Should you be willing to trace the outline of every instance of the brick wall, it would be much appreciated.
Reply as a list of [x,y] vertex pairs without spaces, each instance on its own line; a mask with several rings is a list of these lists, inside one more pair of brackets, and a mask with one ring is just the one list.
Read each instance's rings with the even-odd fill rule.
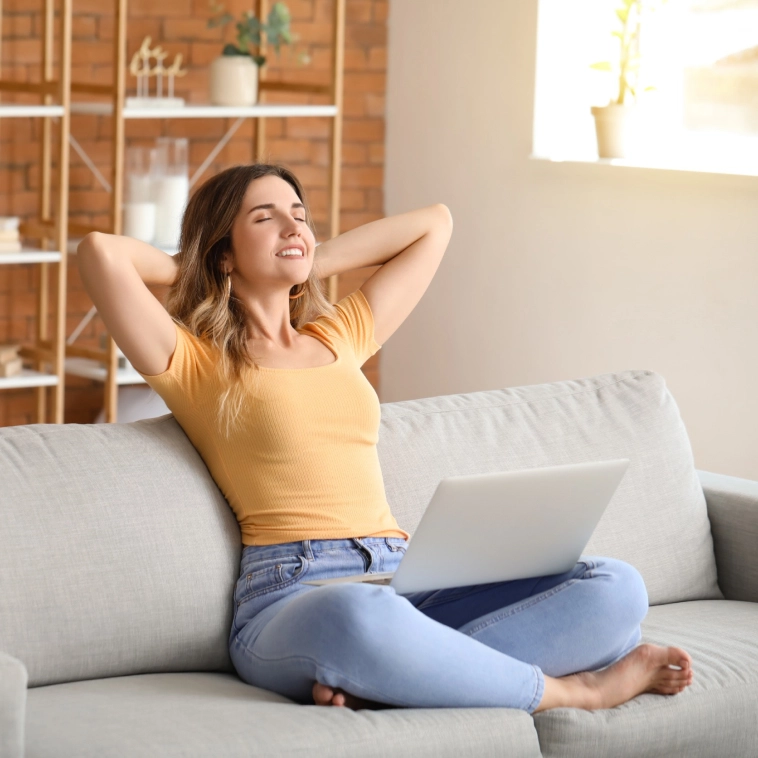
[[[346,25],[341,207],[341,232],[383,216],[384,100],[386,73],[386,25],[389,0],[346,0]],[[208,102],[208,65],[234,37],[232,27],[208,30],[205,25],[210,12],[207,0],[130,0],[127,42],[127,61],[148,34],[168,52],[167,65],[181,52],[188,75],[177,79],[175,94],[191,102]],[[281,163],[294,171],[305,187],[321,240],[328,238],[329,121],[325,118],[275,118],[266,120],[266,160]],[[27,220],[36,214],[40,179],[38,138],[41,122],[31,119],[0,119],[0,215],[18,215]],[[270,48],[264,76],[270,79],[328,84],[330,75],[333,2],[329,0],[286,0],[292,16],[291,30],[298,35],[297,50],[307,50],[312,62],[301,67],[285,47],[279,60]],[[110,82],[115,3],[101,0],[74,0],[72,74],[74,81]],[[42,1],[3,0],[2,77],[22,81],[38,81],[41,75],[39,66]],[[35,265],[0,265],[0,342],[17,341],[28,343],[34,339],[36,299],[40,268]],[[156,136],[190,137],[190,177],[235,120],[174,120],[126,120],[127,145],[152,144]],[[70,150],[70,219],[104,226],[109,224],[109,196],[77,153]],[[75,115],[71,121],[71,132],[110,183],[112,118]],[[103,384],[67,376],[65,422],[86,424],[94,420],[103,405]],[[254,121],[247,120],[194,187],[225,167],[253,160]],[[35,423],[35,390],[7,390],[0,392],[0,426]],[[70,335],[92,305],[81,283],[74,256],[70,258],[66,334]],[[326,96],[265,93],[260,102],[328,103]],[[375,270],[366,268],[340,276],[339,298],[358,287]],[[96,346],[104,327],[96,315],[75,343]],[[379,352],[364,365],[364,372],[379,393]],[[226,0],[226,8],[237,17],[251,3]],[[35,102],[31,99],[2,93],[2,102]],[[127,95],[135,94],[135,79],[127,74]],[[57,126],[53,127],[53,145],[57,145]]]

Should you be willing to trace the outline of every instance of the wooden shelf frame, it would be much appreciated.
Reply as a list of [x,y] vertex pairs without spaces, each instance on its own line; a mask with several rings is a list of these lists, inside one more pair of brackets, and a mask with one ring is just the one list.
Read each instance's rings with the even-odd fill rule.
[[[36,388],[36,423],[46,423],[48,419],[48,387],[52,388],[52,423],[64,423],[65,355],[65,328],[66,322],[69,165],[72,23],[72,0],[59,0],[60,26],[58,79],[53,78],[55,0],[41,0],[42,26],[40,59],[41,82],[20,82],[3,79],[0,73],[0,93],[11,92],[40,96],[40,104],[0,103],[0,118],[41,118],[39,208],[38,219],[19,226],[23,249],[17,253],[0,253],[0,265],[31,264],[40,265],[40,282],[37,301],[36,341],[32,346],[21,346],[20,355],[33,361],[35,369],[24,369],[20,375],[0,379],[0,390],[27,387]],[[52,184],[51,179],[53,154],[52,121],[59,121],[59,147],[58,203],[53,216],[51,197]],[[52,264],[56,265],[54,333],[51,340],[48,330]],[[0,33],[2,26],[3,8],[0,0]],[[29,244],[30,239],[38,240],[39,246]],[[58,249],[49,249],[49,245],[56,245]]]
[[[114,59],[114,81],[110,85],[70,82],[70,93],[106,96],[107,102],[67,103],[68,113],[113,114],[113,180],[111,206],[112,228],[96,230],[114,234],[122,234],[122,213],[124,178],[125,122],[131,118],[222,118],[237,117],[237,121],[228,131],[197,172],[194,178],[198,178],[246,117],[255,119],[256,126],[253,141],[253,160],[258,161],[265,151],[265,118],[272,117],[324,116],[331,119],[331,160],[329,168],[328,191],[330,200],[329,229],[330,239],[339,235],[342,150],[345,28],[345,0],[333,0],[332,77],[328,85],[269,81],[260,76],[258,93],[273,92],[312,93],[330,95],[331,105],[263,104],[237,108],[203,105],[188,105],[181,109],[154,110],[125,108],[127,63],[126,36],[128,19],[127,0],[115,0]],[[105,350],[77,349],[72,345],[66,345],[66,372],[104,381],[105,422],[117,422],[118,385],[143,382],[137,373],[118,368],[118,349],[110,335]],[[81,224],[68,223],[68,235],[81,238],[94,229]],[[268,14],[268,0],[254,0],[256,18],[265,18]],[[337,300],[337,275],[328,279],[328,297],[332,303]],[[61,242],[61,250],[65,251],[71,247],[71,239]],[[259,52],[265,54],[265,38]]]

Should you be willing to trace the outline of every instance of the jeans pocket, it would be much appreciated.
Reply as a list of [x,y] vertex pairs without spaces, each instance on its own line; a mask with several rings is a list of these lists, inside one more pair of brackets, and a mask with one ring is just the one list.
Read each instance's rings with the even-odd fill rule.
[[309,562],[304,556],[296,555],[268,559],[247,564],[246,569],[237,581],[234,594],[235,605],[238,607],[259,596],[288,588],[297,583],[306,575],[309,567]]

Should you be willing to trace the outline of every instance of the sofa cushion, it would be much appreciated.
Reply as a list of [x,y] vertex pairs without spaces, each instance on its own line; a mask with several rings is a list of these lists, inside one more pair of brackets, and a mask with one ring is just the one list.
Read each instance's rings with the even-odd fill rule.
[[29,673],[29,686],[91,678],[146,672],[198,670],[233,670],[226,646],[232,618],[232,591],[239,572],[241,545],[239,528],[233,514],[199,456],[171,415],[130,424],[90,425],[34,425],[0,428],[0,649],[23,661]]
[[651,608],[642,624],[643,642],[682,647],[693,657],[693,684],[677,695],[643,694],[613,709],[586,711],[578,709],[553,709],[535,714],[534,718],[543,755],[547,758],[635,758],[642,756],[665,756],[754,758],[758,752],[758,654],[758,604],[724,600],[686,602]]
[[617,558],[633,564],[644,577],[651,604],[723,597],[717,585],[713,545],[702,488],[695,469],[690,442],[678,408],[662,376],[648,370],[632,370],[581,379],[383,404],[378,448],[388,501],[400,526],[412,535],[441,477],[522,469],[629,457],[631,464],[583,553]]
[[40,687],[29,691],[27,711],[27,754],[36,758],[78,758],[84,754],[106,758],[176,757],[277,758],[324,754],[334,758],[384,758],[390,754],[422,758],[500,756],[511,758],[541,758],[533,720],[525,711],[494,708],[468,709],[398,709],[353,711],[346,708],[298,705],[281,696],[247,685],[231,674],[186,673],[131,676]]

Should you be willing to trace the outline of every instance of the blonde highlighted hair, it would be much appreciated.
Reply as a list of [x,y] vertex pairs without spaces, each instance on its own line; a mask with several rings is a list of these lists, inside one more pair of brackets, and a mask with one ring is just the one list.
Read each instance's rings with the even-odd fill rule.
[[[226,437],[236,428],[245,394],[245,377],[259,374],[260,368],[247,351],[246,308],[233,294],[227,299],[227,279],[223,267],[224,254],[231,249],[231,231],[249,186],[256,179],[270,175],[277,176],[290,184],[305,207],[305,220],[315,237],[316,231],[302,185],[292,172],[278,164],[257,163],[231,167],[208,179],[191,197],[183,215],[177,259],[179,267],[177,276],[167,295],[166,309],[174,321],[199,338],[210,341],[221,353],[220,368],[225,389],[219,397],[217,417]],[[304,290],[305,294],[289,303],[291,324],[296,329],[322,315],[334,315],[335,311],[319,278],[318,256],[314,256],[314,263],[306,282],[293,287],[290,294],[294,295]]]

